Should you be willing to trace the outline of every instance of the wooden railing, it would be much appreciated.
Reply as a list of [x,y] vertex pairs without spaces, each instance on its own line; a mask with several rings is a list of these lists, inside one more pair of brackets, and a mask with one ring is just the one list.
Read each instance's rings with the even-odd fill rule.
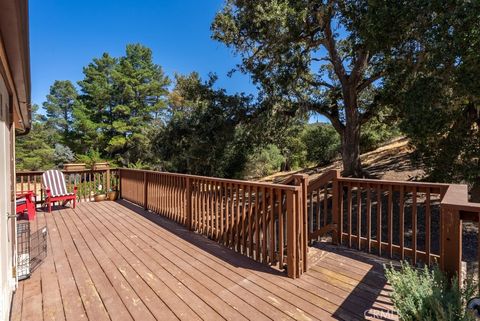
[[[92,201],[95,193],[97,193],[100,184],[103,190],[107,191],[114,187],[118,188],[118,169],[105,169],[103,170],[92,170],[70,171],[63,171],[66,178],[67,186],[68,190],[73,190],[73,186],[77,186],[78,201],[83,202],[88,201]],[[40,205],[43,203],[45,196],[42,185],[42,177],[43,171],[20,171],[16,173],[16,192],[22,192],[30,190],[34,192],[36,196],[36,203]]]
[[[444,184],[348,178],[341,177],[337,171],[331,171],[310,182],[307,195],[309,238],[310,242],[329,236],[333,243],[379,255],[401,260],[409,260],[413,264],[422,263],[428,265],[436,263],[448,274],[462,276],[462,222],[469,221],[479,222],[480,212],[480,204],[468,202],[468,191],[466,185]],[[478,252],[480,255],[480,241]]]
[[119,169],[121,197],[154,212],[173,220],[234,250],[255,260],[287,270],[288,276],[294,278],[300,276],[307,268],[307,246],[306,223],[304,201],[307,182],[305,176],[296,176],[293,186],[224,179],[150,171],[127,169]]
[[334,243],[338,243],[338,234],[333,232],[338,230],[338,204],[338,187],[337,180],[340,175],[338,171],[332,170],[312,181],[308,184],[307,196],[309,239],[310,242],[321,239],[322,236],[329,235]]
[[[449,274],[462,276],[462,223],[466,221],[480,222],[480,204],[469,202],[467,186],[461,185],[348,178],[341,177],[338,171],[331,171],[309,182],[307,175],[294,175],[280,184],[273,184],[121,168],[123,169],[71,171],[65,173],[69,187],[78,186],[79,201],[91,201],[100,183],[105,190],[115,186],[120,190],[121,197],[181,224],[255,260],[286,270],[288,275],[293,278],[298,277],[307,270],[307,244],[328,237],[334,243],[382,256],[429,265],[438,262],[441,268]],[[17,191],[34,190],[37,196],[37,203],[41,204],[44,196],[41,187],[41,172],[17,172]]]
[[428,265],[438,260],[440,255],[440,225],[440,201],[449,185],[439,184],[358,179],[338,178],[340,196],[339,213],[339,238],[341,243],[351,247],[370,252],[374,250],[380,255],[385,254],[389,257],[403,260],[408,259],[415,265],[419,260]]
[[[458,274],[460,279],[466,273],[462,273],[462,223],[467,221],[476,222],[480,222],[480,203],[473,203],[468,201],[468,190],[466,185],[457,185],[451,184],[448,188],[441,202],[441,260],[440,258],[441,268],[452,276]],[[480,259],[480,242],[477,235],[477,259]],[[480,263],[479,268],[478,275],[480,275]]]

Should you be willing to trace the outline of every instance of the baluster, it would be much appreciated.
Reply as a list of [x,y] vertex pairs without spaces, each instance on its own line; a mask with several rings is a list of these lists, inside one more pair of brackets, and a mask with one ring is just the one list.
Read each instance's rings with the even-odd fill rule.
[[377,196],[377,237],[378,251],[378,255],[381,256],[382,250],[382,196],[381,185],[379,184],[378,183],[376,192]]
[[269,198],[270,202],[269,207],[270,208],[269,213],[269,239],[270,243],[269,254],[269,263],[273,265],[274,259],[274,245],[275,247],[274,238],[274,221],[275,223],[274,214],[274,206],[275,202],[274,197],[274,189],[270,186],[269,193]]
[[371,190],[370,185],[371,184],[367,183],[366,188],[366,207],[367,233],[366,238],[367,236],[367,249],[368,253],[371,253]]
[[362,212],[361,203],[361,197],[362,189],[361,191],[361,186],[360,183],[357,187],[357,246],[358,250],[361,250],[361,234],[362,236],[361,229],[361,210]]
[[417,188],[413,186],[412,199],[412,240],[413,260],[413,265],[416,265],[417,261]]
[[431,194],[429,186],[427,189],[425,203],[426,201],[426,216],[425,214],[426,223],[425,230],[426,228],[425,235],[425,243],[426,259],[426,263],[427,265],[431,265],[431,256],[430,258],[431,252]]
[[405,221],[405,207],[404,202],[405,204],[404,189],[404,185],[400,186],[399,207],[400,230],[400,256],[401,260],[405,259],[404,241],[405,235],[404,229]]
[[348,225],[348,245],[351,249],[352,245],[352,194],[351,185],[349,182],[347,185],[347,205]]
[[284,261],[283,249],[285,245],[284,241],[284,237],[283,210],[283,200],[285,193],[285,192],[280,189],[278,191],[278,239],[279,243],[278,247],[279,255],[279,264],[281,269],[283,269]]
[[393,256],[393,189],[392,185],[389,185],[388,200],[388,208],[387,212],[388,218],[388,241],[389,257],[392,258]]
[[265,263],[267,262],[267,257],[266,253],[267,249],[267,232],[266,215],[267,217],[266,209],[267,211],[266,202],[267,202],[266,189],[265,187],[262,187],[262,215],[261,219],[262,231],[262,262]]

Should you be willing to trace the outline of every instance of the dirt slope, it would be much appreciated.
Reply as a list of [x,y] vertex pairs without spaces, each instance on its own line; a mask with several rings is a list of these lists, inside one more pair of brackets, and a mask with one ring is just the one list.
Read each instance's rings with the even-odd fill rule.
[[[410,156],[413,150],[408,143],[408,139],[402,137],[394,140],[387,144],[373,151],[360,155],[365,169],[372,178],[391,180],[411,181],[420,180],[424,177],[424,170],[411,163]],[[307,168],[296,171],[284,172],[279,172],[269,176],[260,179],[260,181],[273,181],[278,182],[295,173],[306,173],[313,179],[331,169],[342,169],[341,160],[337,160],[328,166]]]

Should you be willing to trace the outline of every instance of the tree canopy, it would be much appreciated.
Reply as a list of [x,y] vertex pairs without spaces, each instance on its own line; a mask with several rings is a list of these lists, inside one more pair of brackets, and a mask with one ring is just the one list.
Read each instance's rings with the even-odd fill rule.
[[401,128],[411,139],[412,144],[416,147],[416,156],[425,166],[432,180],[448,182],[457,181],[466,181],[479,184],[480,170],[480,79],[477,74],[480,69],[480,56],[477,51],[480,46],[480,3],[476,1],[455,1],[428,1],[428,11],[433,13],[424,17],[423,22],[417,26],[415,43],[404,48],[404,60],[396,60],[390,67],[385,82],[390,91],[389,104],[397,106],[398,116],[401,121]]
[[171,81],[165,76],[161,67],[153,62],[151,49],[138,44],[126,46],[126,55],[119,58],[114,58],[107,54],[92,61],[84,70],[85,78],[78,83],[82,91],[81,100],[82,106],[76,110],[78,138],[82,146],[92,146],[105,151],[108,158],[115,158],[119,163],[126,165],[142,160],[144,147],[149,144],[150,133],[146,125],[150,123],[160,115],[166,107],[167,87]]
[[382,106],[382,98],[385,92],[383,81],[390,60],[397,58],[413,33],[417,19],[422,18],[423,12],[412,5],[407,6],[397,1],[377,2],[373,1],[311,1],[269,0],[260,2],[237,0],[228,0],[212,24],[213,38],[223,42],[242,57],[242,63],[238,66],[241,71],[249,73],[260,87],[264,98],[270,101],[269,107],[281,105],[284,113],[317,112],[327,117],[342,138],[342,156],[345,175],[362,175],[360,157],[360,127],[378,113]]
[[223,89],[214,89],[216,78],[213,74],[204,83],[196,72],[186,76],[177,75],[175,81],[175,87],[170,94],[168,113],[169,117],[167,125],[161,129],[155,139],[154,149],[164,161],[164,165],[167,169],[185,173],[194,173],[203,175],[235,177],[242,172],[248,151],[250,150],[248,133],[245,129],[246,122],[252,111],[251,97],[240,94],[228,95]]

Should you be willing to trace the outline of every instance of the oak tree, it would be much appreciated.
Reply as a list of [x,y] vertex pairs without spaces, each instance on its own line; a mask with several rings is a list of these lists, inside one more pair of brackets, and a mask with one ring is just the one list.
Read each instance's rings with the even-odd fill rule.
[[227,0],[225,6],[216,16],[212,24],[213,38],[233,49],[242,59],[239,69],[243,72],[251,74],[254,81],[260,88],[262,97],[270,102],[271,109],[281,107],[283,113],[316,112],[327,117],[341,137],[341,151],[345,175],[362,176],[363,172],[360,157],[360,137],[362,125],[377,114],[382,104],[382,96],[384,92],[383,79],[389,60],[402,53],[399,49],[410,39],[417,17],[421,17],[422,12],[396,1],[367,1],[269,0],[261,1]]

